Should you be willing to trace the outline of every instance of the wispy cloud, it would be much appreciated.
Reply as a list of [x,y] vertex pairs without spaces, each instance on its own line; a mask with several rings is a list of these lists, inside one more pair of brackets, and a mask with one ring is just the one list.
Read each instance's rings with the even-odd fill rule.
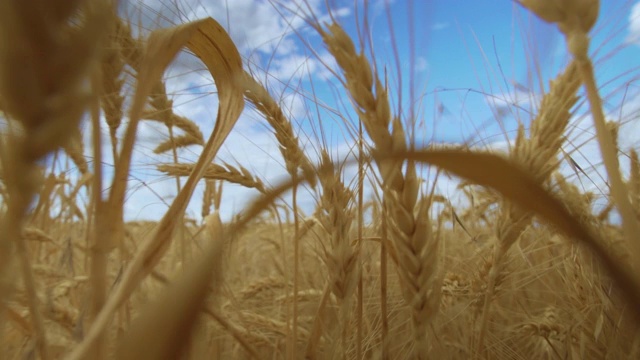
[[518,113],[522,110],[528,112],[533,109],[537,108],[543,96],[520,86],[515,86],[512,91],[502,93],[485,95],[485,102],[494,109],[496,115],[503,116]]
[[429,64],[426,58],[422,56],[417,56],[415,62],[415,71],[420,72],[424,72],[428,70],[429,68]]
[[431,30],[436,31],[442,30],[446,29],[450,27],[450,23],[448,22],[437,22],[431,25]]

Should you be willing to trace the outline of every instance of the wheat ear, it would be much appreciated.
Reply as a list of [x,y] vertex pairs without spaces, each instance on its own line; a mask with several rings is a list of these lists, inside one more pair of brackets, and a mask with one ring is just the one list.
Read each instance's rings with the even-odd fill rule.
[[123,114],[124,97],[122,93],[124,82],[122,75],[124,71],[125,61],[123,53],[123,40],[130,35],[130,31],[116,15],[112,13],[111,24],[112,22],[111,31],[105,49],[105,54],[101,62],[101,105],[104,112],[104,116],[108,126],[111,143],[112,155],[114,159],[117,159],[117,131],[122,122]]
[[[250,188],[254,188],[262,193],[266,193],[266,187],[260,179],[251,174],[248,170],[242,166],[238,169],[226,163],[223,165],[213,164],[209,164],[205,170],[203,178],[214,180],[223,180]],[[162,164],[157,166],[158,170],[172,176],[189,176],[195,167],[195,164]]]
[[298,169],[300,168],[313,185],[315,181],[315,171],[313,166],[298,143],[298,139],[294,132],[290,122],[285,116],[281,108],[271,96],[265,87],[259,83],[248,73],[244,72],[242,79],[245,96],[250,103],[254,105],[257,110],[264,115],[267,121],[273,129],[277,140],[280,145],[280,150],[285,162],[286,169],[294,177]]
[[539,17],[548,22],[556,24],[566,38],[567,48],[577,62],[582,82],[584,83],[596,131],[597,138],[610,185],[611,193],[622,218],[622,227],[628,244],[634,255],[635,262],[640,259],[640,241],[636,238],[640,231],[640,222],[636,217],[629,199],[627,190],[622,180],[618,157],[618,149],[607,127],[602,107],[602,102],[595,79],[593,64],[588,54],[590,43],[589,33],[598,18],[600,0],[575,0],[556,2],[537,0],[520,0],[521,4],[529,9]]
[[[413,354],[415,358],[428,358],[427,326],[437,313],[439,303],[440,288],[436,280],[438,244],[437,239],[432,236],[428,212],[430,201],[418,201],[419,182],[414,161],[407,162],[406,173],[402,173],[402,161],[381,155],[407,150],[405,134],[399,119],[392,119],[386,88],[374,73],[368,60],[362,53],[358,54],[352,41],[340,26],[334,23],[326,31],[318,26],[316,27],[344,74],[345,79],[344,83],[351,96],[356,110],[364,127],[374,143],[373,156],[382,177],[383,185],[385,209],[389,216],[389,234],[397,255],[397,264],[403,290],[404,299],[411,309],[414,334],[414,349]],[[392,121],[392,131],[388,126]]]
[[325,261],[330,273],[331,290],[337,298],[344,301],[352,295],[355,289],[355,264],[357,255],[350,243],[349,236],[353,215],[352,207],[354,199],[353,193],[344,186],[327,152],[323,150],[321,154],[321,165],[319,173],[319,181],[323,188],[318,218],[329,236],[330,246],[325,253]]
[[355,291],[359,274],[357,249],[353,247],[349,240],[349,234],[354,217],[353,208],[355,198],[353,193],[345,187],[327,152],[323,150],[321,154],[321,164],[318,177],[323,189],[318,217],[329,238],[330,247],[325,248],[324,259],[329,275],[329,288],[339,301],[341,316],[340,320],[342,332],[342,348],[345,352],[350,300]]
[[[572,62],[560,76],[551,83],[549,92],[544,95],[539,112],[532,122],[529,139],[525,136],[524,129],[521,124],[513,151],[510,155],[514,163],[520,164],[525,169],[541,184],[546,183],[552,173],[558,166],[558,153],[564,140],[564,133],[571,116],[570,111],[577,101],[576,93],[580,84],[576,62]],[[491,302],[494,297],[499,275],[503,272],[504,257],[508,250],[518,239],[531,222],[533,215],[524,211],[503,200],[503,205],[496,226],[496,234],[498,238],[494,253],[494,261],[489,274],[487,289],[482,306],[482,311],[479,323],[476,354],[481,354],[484,350],[484,339],[489,316]]]

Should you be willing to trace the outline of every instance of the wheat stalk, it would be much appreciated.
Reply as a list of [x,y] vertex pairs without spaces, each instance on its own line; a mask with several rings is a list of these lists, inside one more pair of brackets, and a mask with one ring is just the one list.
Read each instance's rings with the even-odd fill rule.
[[635,215],[640,217],[640,163],[637,152],[633,148],[630,152],[630,177],[628,182],[628,186],[630,198],[637,215]]
[[[348,179],[350,160],[336,167],[325,142],[316,149],[320,162],[316,169],[303,150],[294,123],[287,118],[263,86],[266,105],[232,80],[242,77],[241,59],[229,43],[215,41],[224,30],[205,21],[186,26],[190,31],[154,31],[150,39],[133,39],[128,26],[104,6],[101,36],[95,34],[97,54],[76,53],[75,64],[61,63],[60,68],[78,64],[83,91],[73,92],[74,76],[58,79],[59,49],[22,41],[25,33],[41,34],[41,29],[71,28],[69,33],[50,33],[54,43],[74,40],[93,17],[92,4],[78,0],[63,4],[28,1],[31,6],[9,16],[5,11],[24,6],[16,0],[5,0],[0,11],[0,39],[0,112],[0,221],[0,260],[15,259],[16,265],[0,261],[0,314],[2,357],[78,358],[297,358],[306,344],[307,358],[606,358],[639,358],[640,346],[638,335],[640,287],[631,274],[635,255],[616,219],[620,206],[607,187],[592,193],[558,171],[558,164],[566,158],[578,177],[593,176],[569,157],[558,158],[582,73],[577,59],[553,82],[528,130],[520,125],[512,151],[503,157],[437,145],[414,151],[409,128],[413,119],[394,118],[392,93],[378,77],[374,63],[356,49],[343,30],[330,26],[325,30],[344,74],[341,79],[360,119],[358,181]],[[123,222],[124,194],[128,193],[132,168],[128,160],[137,145],[135,126],[121,129],[124,118],[134,125],[139,119],[162,122],[170,132],[157,151],[173,151],[206,140],[195,122],[177,115],[160,75],[171,56],[187,39],[198,39],[192,50],[207,61],[220,92],[221,108],[214,133],[197,164],[159,164],[164,175],[189,178],[161,222]],[[245,100],[267,115],[292,177],[276,187],[264,184],[256,173],[238,165],[211,162]],[[460,186],[469,203],[463,210],[433,191],[425,195],[418,163],[432,165],[466,179]],[[615,151],[631,159],[624,189],[637,219],[640,212],[640,173],[636,148],[622,154],[617,141],[620,123],[609,121],[602,126]],[[258,199],[235,215],[229,224],[221,224],[222,186],[228,181],[258,190]],[[318,182],[316,211],[305,220],[283,195],[312,177]],[[20,82],[7,75],[8,43],[56,55],[52,59],[27,56],[19,64],[31,70],[42,61],[44,68],[27,74],[17,65],[9,70],[21,74]],[[81,94],[65,116],[68,122],[57,122],[57,103],[37,89],[40,80],[53,93]],[[201,212],[204,227],[185,216],[185,209],[201,176],[206,178]],[[75,116],[88,108],[92,126],[93,158],[85,157]],[[110,136],[117,172],[113,184],[101,185],[112,174],[105,165],[101,137]],[[13,91],[27,95],[25,115],[42,108],[42,122],[23,122]],[[549,18],[563,22],[564,31],[581,23],[585,9]],[[543,13],[594,1],[569,0],[539,7]],[[50,132],[45,124],[66,126],[61,138],[37,143],[46,134],[61,135],[60,129]],[[25,30],[6,33],[24,17],[38,19]],[[184,247],[173,247],[176,226],[184,228]],[[373,177],[371,199],[363,199],[366,175]],[[131,102],[129,87],[142,89]],[[365,174],[369,162],[376,162],[377,169]],[[108,201],[103,200],[106,189],[114,189]],[[64,21],[52,21],[63,13],[70,14]],[[388,259],[397,271],[387,274]],[[128,130],[124,138],[114,138],[121,130]],[[365,140],[373,144],[364,155]],[[28,203],[21,213],[15,204]],[[118,244],[121,257],[111,254]],[[122,117],[129,104],[135,110]],[[320,241],[310,241],[312,229]]]
[[[520,125],[514,148],[510,156],[512,160],[533,175],[535,180],[542,184],[547,182],[551,174],[559,166],[557,157],[564,139],[564,134],[570,118],[570,110],[575,104],[577,100],[576,93],[580,84],[576,62],[572,62],[556,80],[551,82],[550,89],[544,96],[541,102],[540,109],[532,123],[529,139],[524,135],[524,127]],[[531,222],[533,214],[524,211],[508,202],[503,201],[501,216],[497,219],[496,230],[498,241],[495,246],[494,263],[489,274],[488,284],[478,325],[477,354],[481,354],[484,350],[484,339],[489,316],[491,302],[495,295],[495,289],[499,284],[497,280],[504,262],[503,258],[509,249],[518,239]]]
[[[211,208],[214,198],[215,193],[216,181],[211,179],[205,179],[205,188],[203,196],[202,208],[201,209],[201,215],[203,219],[210,214]],[[217,207],[214,209],[218,210]]]
[[[329,247],[324,247],[324,259],[329,275],[329,285],[326,291],[332,291],[340,303],[340,327],[342,331],[342,350],[344,354],[347,345],[346,340],[350,299],[356,289],[359,274],[358,261],[358,251],[350,244],[349,235],[354,217],[352,207],[355,199],[353,193],[344,186],[327,151],[321,151],[321,162],[318,176],[319,182],[322,186],[322,193],[320,201],[319,212],[317,216],[325,231],[329,236]],[[314,349],[308,349],[307,354],[314,353]],[[319,312],[323,311],[321,306]]]
[[385,210],[389,217],[389,235],[398,257],[397,264],[402,284],[404,299],[412,310],[412,321],[414,333],[414,358],[428,358],[427,326],[438,311],[440,288],[436,280],[438,242],[431,233],[431,226],[428,213],[430,200],[418,200],[419,183],[414,162],[408,162],[405,174],[402,173],[402,161],[381,155],[407,150],[404,130],[399,119],[393,119],[391,132],[388,128],[392,118],[385,88],[377,76],[373,75],[372,68],[363,53],[357,54],[352,41],[340,26],[334,23],[329,26],[328,32],[316,25],[317,30],[344,73],[345,85],[353,100],[355,109],[374,144],[373,155],[383,180]]
[[62,145],[62,146],[67,154],[78,168],[78,169],[83,176],[89,175],[89,169],[88,164],[83,152],[84,150],[84,144],[81,133],[78,129],[74,129],[74,130],[68,142]]
[[320,211],[317,216],[325,231],[329,236],[330,247],[325,250],[325,260],[330,276],[331,289],[335,296],[342,301],[348,300],[355,290],[357,273],[356,264],[357,254],[349,241],[349,234],[353,217],[352,211],[349,207],[353,206],[354,196],[352,192],[344,186],[327,152],[323,151],[321,155],[321,163],[318,178],[323,190],[320,202]]
[[[6,211],[2,219],[0,241],[0,303],[5,304],[11,288],[11,281],[6,275],[13,264],[11,260],[15,245],[20,260],[22,274],[29,293],[29,305],[40,356],[45,359],[49,358],[37,292],[26,247],[20,236],[21,230],[28,207],[37,189],[37,161],[66,144],[76,129],[90,99],[83,86],[98,57],[106,20],[107,2],[101,1],[91,3],[78,1],[68,4],[53,3],[46,1],[27,3],[16,1],[4,1],[0,5],[0,95],[4,111],[22,127],[21,133],[11,133],[1,153],[7,191],[10,195]],[[80,12],[83,16],[70,22]]]
[[[208,18],[171,29],[158,30],[151,35],[143,59],[144,65],[140,74],[139,83],[129,115],[130,121],[124,138],[113,185],[108,202],[110,209],[108,220],[112,222],[116,228],[112,237],[120,235],[124,232],[122,215],[126,181],[122,181],[129,173],[137,126],[143,111],[147,96],[166,68],[182,47],[187,46],[195,53],[200,56],[217,83],[220,102],[219,113],[217,123],[198,160],[191,174],[164,216],[152,237],[148,238],[134,257],[124,273],[120,284],[99,313],[80,346],[78,346],[68,358],[75,359],[83,358],[96,342],[102,338],[111,317],[129,297],[133,291],[145,277],[149,275],[165,253],[178,222],[183,215],[189,201],[206,167],[213,159],[236,122],[244,106],[241,89],[238,85],[238,76],[241,71],[241,60],[237,49],[229,37],[219,24],[212,19]],[[198,283],[206,278],[202,272],[206,270],[206,264],[200,264],[184,281],[188,282],[191,275],[198,279]],[[201,287],[190,287],[199,297],[203,295]],[[180,298],[184,305],[191,301],[201,301],[197,299]],[[214,247],[207,252],[208,257],[216,255]],[[163,306],[168,306],[166,302],[160,304],[157,311],[161,311]],[[186,283],[178,286],[191,286]],[[173,317],[171,321],[180,320]]]

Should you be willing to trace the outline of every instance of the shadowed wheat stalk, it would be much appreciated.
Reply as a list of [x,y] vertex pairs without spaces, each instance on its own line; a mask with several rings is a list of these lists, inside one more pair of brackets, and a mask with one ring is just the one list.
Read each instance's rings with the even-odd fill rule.
[[[1,219],[0,252],[0,298],[2,317],[13,285],[9,275],[14,268],[13,255],[17,250],[22,276],[29,294],[29,306],[40,357],[49,358],[45,331],[34,278],[26,246],[20,234],[29,205],[38,188],[40,179],[35,163],[61,146],[73,147],[69,143],[90,100],[90,95],[83,86],[101,54],[103,37],[102,29],[107,25],[108,2],[104,1],[62,4],[39,1],[33,4],[16,1],[4,1],[0,6],[0,94],[3,109],[16,125],[5,139],[1,153],[4,172],[4,183],[10,195],[7,200],[7,210]],[[77,18],[79,12],[83,17]]]

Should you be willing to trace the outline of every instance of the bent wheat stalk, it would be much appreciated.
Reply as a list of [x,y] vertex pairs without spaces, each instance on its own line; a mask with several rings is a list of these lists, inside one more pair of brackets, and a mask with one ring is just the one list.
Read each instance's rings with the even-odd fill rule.
[[[212,160],[236,122],[243,108],[242,92],[238,84],[238,77],[242,70],[241,58],[235,46],[223,28],[210,18],[187,24],[177,28],[160,30],[150,37],[142,68],[146,72],[139,79],[140,84],[131,109],[130,124],[123,145],[110,200],[122,211],[122,203],[125,186],[120,178],[129,171],[130,158],[135,136],[135,126],[139,120],[147,94],[153,84],[161,75],[165,68],[181,48],[186,45],[203,61],[213,76],[218,86],[219,102],[219,110],[215,127],[192,173],[161,221],[155,233],[138,251],[123,275],[121,282],[104,306],[81,344],[69,355],[68,359],[82,359],[95,342],[101,337],[111,317],[144,278],[151,272],[166,250],[178,221],[183,215],[189,200],[206,167]],[[119,214],[111,212],[112,220],[122,223],[122,218],[113,218]]]
[[602,102],[595,79],[593,65],[588,53],[590,43],[589,32],[597,21],[600,5],[599,0],[574,0],[558,2],[539,0],[520,0],[519,2],[539,17],[548,22],[556,24],[566,38],[567,48],[577,63],[586,90],[591,112],[593,117],[598,142],[610,185],[610,190],[622,218],[622,227],[628,244],[633,251],[633,264],[640,260],[640,241],[637,236],[640,232],[640,221],[636,218],[621,176],[617,149],[610,133],[607,129],[602,107]]

